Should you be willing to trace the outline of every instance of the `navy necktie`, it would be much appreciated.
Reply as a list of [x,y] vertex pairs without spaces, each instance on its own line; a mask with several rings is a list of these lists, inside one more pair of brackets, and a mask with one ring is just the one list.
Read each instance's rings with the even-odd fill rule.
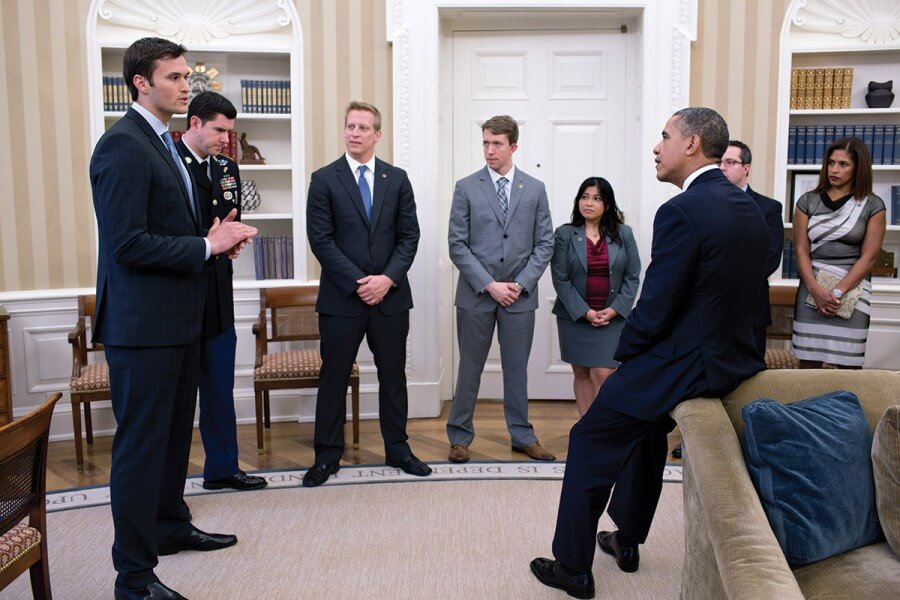
[[197,216],[192,183],[189,175],[181,157],[176,149],[174,141],[170,133],[167,131],[162,134],[162,138],[171,155],[179,169],[189,197],[190,203],[190,208],[195,218]]
[[371,191],[365,176],[367,165],[359,165],[359,174],[358,185],[364,208],[366,212],[367,218],[371,223],[372,202]]

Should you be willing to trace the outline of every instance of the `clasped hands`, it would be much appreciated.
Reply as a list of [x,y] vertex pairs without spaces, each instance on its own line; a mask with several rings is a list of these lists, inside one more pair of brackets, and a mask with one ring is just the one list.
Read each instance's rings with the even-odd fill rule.
[[499,282],[493,281],[487,285],[485,289],[497,303],[504,307],[508,307],[518,300],[521,292],[515,282]]
[[394,284],[394,281],[389,277],[385,275],[368,275],[356,281],[358,285],[356,292],[359,297],[368,305],[373,306],[381,303],[388,292]]
[[237,210],[233,208],[223,220],[215,218],[206,238],[210,242],[211,256],[226,253],[230,259],[234,260],[238,257],[243,249],[251,243],[251,238],[255,236],[258,232],[257,228],[234,220],[237,214]]
[[809,290],[814,300],[816,307],[816,311],[821,315],[825,317],[833,317],[840,306],[841,301],[833,296],[831,291],[815,283]]
[[608,326],[613,319],[619,314],[613,308],[605,308],[598,311],[591,309],[585,313],[584,317],[591,326],[598,327]]

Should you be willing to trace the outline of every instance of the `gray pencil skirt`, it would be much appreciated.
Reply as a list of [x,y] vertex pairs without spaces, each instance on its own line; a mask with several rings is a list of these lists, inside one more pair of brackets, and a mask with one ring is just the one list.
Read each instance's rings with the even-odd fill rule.
[[594,327],[586,322],[574,322],[567,319],[557,318],[557,323],[561,356],[562,360],[575,366],[615,368],[620,364],[612,358],[626,319],[618,315],[607,327]]

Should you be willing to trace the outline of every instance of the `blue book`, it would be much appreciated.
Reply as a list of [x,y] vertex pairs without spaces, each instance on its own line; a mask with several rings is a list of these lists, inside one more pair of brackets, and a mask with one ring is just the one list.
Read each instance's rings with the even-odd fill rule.
[[886,165],[890,165],[894,164],[896,148],[895,143],[896,129],[896,125],[885,125],[884,146],[884,154],[882,164]]
[[265,263],[264,250],[264,246],[261,239],[256,241],[252,245],[255,275],[256,280],[261,280],[265,279],[264,265]]
[[900,126],[895,126],[894,140],[893,144],[894,146],[893,161],[893,165],[900,165]]
[[891,225],[900,225],[900,185],[893,185],[891,188]]
[[861,138],[868,148],[871,154],[873,149],[874,135],[874,125],[863,125],[863,134]]
[[248,100],[248,95],[247,80],[241,78],[240,82],[241,92],[241,112],[247,112]]
[[806,126],[806,136],[805,157],[804,164],[810,165],[815,164],[816,138],[816,126]]
[[830,144],[838,139],[836,136],[836,126],[832,125],[826,125],[825,128],[825,147],[827,148]]
[[796,151],[794,164],[805,164],[806,144],[806,126],[798,126],[797,130]]
[[872,163],[875,165],[879,165],[883,164],[884,146],[884,134],[885,132],[884,125],[874,125],[873,143],[871,148],[872,152]]
[[787,164],[790,165],[795,164],[796,160],[797,132],[797,126],[790,126],[788,135],[787,158]]
[[822,125],[817,125],[815,128],[815,151],[813,164],[820,165],[823,161],[826,144],[826,126]]
[[835,128],[835,141],[844,137],[845,137],[845,126],[843,125],[836,125]]

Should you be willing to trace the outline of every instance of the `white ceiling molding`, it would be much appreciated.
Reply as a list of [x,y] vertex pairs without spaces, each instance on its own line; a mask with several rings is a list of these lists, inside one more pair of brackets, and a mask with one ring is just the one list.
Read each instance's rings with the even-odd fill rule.
[[873,45],[885,45],[900,40],[900,2],[896,0],[843,0],[839,2],[832,0],[806,0],[800,2],[798,10],[792,20],[793,25],[799,28],[816,32],[839,35],[848,39],[858,38],[864,42]]

